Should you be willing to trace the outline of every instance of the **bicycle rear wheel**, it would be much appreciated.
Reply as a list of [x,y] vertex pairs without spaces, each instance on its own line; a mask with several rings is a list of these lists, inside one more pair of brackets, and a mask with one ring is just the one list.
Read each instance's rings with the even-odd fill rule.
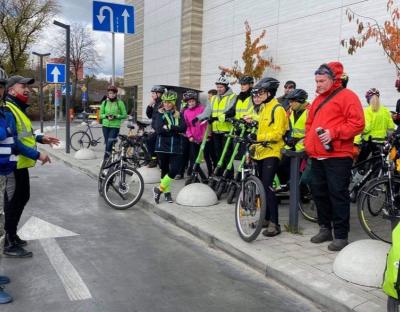
[[151,158],[145,146],[140,144],[134,144],[128,148],[127,151],[127,162],[134,166],[139,165],[140,167],[146,165],[150,162]]
[[392,177],[390,184],[387,176],[379,179],[372,181],[360,190],[361,194],[357,206],[359,220],[364,231],[372,238],[381,240],[391,244],[392,222],[388,217],[398,213],[400,206],[400,196],[399,192],[400,188],[400,178]]
[[83,148],[89,148],[91,141],[90,136],[84,131],[77,131],[71,135],[70,141],[70,146],[71,146],[73,150],[77,151]]
[[115,168],[110,170],[105,179],[103,183],[103,190],[104,198],[108,205],[115,209],[126,209],[136,204],[140,199],[143,193],[144,189],[144,182],[142,177],[139,172],[135,169],[130,167],[124,167],[122,168]]
[[256,239],[261,232],[266,213],[266,196],[263,184],[260,179],[254,176],[250,176],[244,181],[244,186],[241,190],[235,206],[235,221],[237,230],[241,238],[246,242],[250,242]]
[[318,220],[317,209],[312,197],[311,191],[308,185],[307,185],[300,183],[300,197],[298,205],[298,207],[301,213],[306,220],[313,222],[317,222]]

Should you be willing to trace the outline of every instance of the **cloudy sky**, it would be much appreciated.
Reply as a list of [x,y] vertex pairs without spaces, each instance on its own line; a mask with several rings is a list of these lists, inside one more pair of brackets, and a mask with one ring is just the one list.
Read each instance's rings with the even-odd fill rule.
[[[110,77],[112,74],[112,48],[111,33],[106,32],[92,31],[92,12],[93,0],[57,0],[60,5],[60,13],[54,18],[65,24],[80,23],[86,24],[92,32],[96,43],[96,49],[102,58],[103,60],[100,67],[97,71],[96,75],[100,77]],[[49,43],[54,39],[54,35],[61,29],[51,23],[43,35],[41,42],[34,46],[33,50],[42,53],[53,52],[48,48],[50,47]],[[123,76],[123,52],[124,34],[115,34],[116,76]],[[126,1],[120,0],[114,0],[105,2],[123,3]]]

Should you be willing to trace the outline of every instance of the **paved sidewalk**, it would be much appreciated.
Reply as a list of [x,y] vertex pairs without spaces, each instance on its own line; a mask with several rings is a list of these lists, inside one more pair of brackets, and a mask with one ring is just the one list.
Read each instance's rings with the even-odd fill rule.
[[[152,184],[146,184],[143,196],[137,206],[148,209],[209,243],[211,247],[216,247],[237,258],[259,271],[293,289],[317,303],[327,308],[327,311],[357,311],[361,312],[376,311],[386,311],[386,297],[380,289],[365,287],[349,283],[337,277],[332,271],[332,266],[336,253],[328,251],[326,243],[318,245],[309,243],[310,237],[317,232],[318,226],[299,217],[302,235],[297,235],[284,232],[275,238],[267,238],[261,235],[257,240],[251,243],[247,243],[241,240],[236,231],[234,216],[234,205],[227,205],[225,199],[215,206],[205,207],[189,207],[163,202],[155,206],[152,196]],[[40,145],[40,148],[46,151],[51,155],[67,164],[84,172],[93,178],[97,177],[103,155],[103,145],[93,148],[98,158],[94,160],[77,160],[73,157],[74,151],[67,155],[64,150],[52,149],[48,146]],[[350,241],[368,238],[358,223],[355,207],[352,207],[352,216]],[[281,225],[288,223],[288,202],[283,202],[280,206],[280,219]],[[172,193],[174,198],[184,184],[184,180],[173,182]],[[65,129],[61,129],[58,136],[63,137]]]

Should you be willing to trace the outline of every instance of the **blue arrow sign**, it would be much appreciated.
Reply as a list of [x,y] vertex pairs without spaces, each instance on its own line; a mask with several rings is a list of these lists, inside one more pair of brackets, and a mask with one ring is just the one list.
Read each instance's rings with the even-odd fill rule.
[[66,73],[66,68],[65,64],[58,64],[48,63],[46,67],[46,81],[49,83],[65,83],[66,77],[65,79]]
[[103,2],[97,1],[93,1],[93,30],[121,33],[130,34],[134,34],[134,7],[132,6],[113,3]]

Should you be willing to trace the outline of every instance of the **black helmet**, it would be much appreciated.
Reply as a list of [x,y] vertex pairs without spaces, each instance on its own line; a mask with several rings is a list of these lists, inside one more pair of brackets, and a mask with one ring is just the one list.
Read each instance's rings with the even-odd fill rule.
[[285,97],[288,101],[292,100],[300,103],[304,103],[307,99],[308,98],[308,94],[305,90],[301,89],[295,89],[287,94]]
[[154,85],[151,90],[151,92],[165,93],[163,92],[165,92],[165,88],[159,85]]
[[241,84],[254,84],[254,78],[250,76],[248,76],[244,75],[246,76],[241,76],[238,81],[240,85]]
[[261,90],[272,91],[276,91],[278,88],[280,83],[277,79],[270,77],[265,77],[258,81],[258,82],[254,87],[255,90]]
[[189,101],[187,100],[193,99],[197,101],[198,100],[198,96],[197,92],[196,92],[193,90],[187,90],[183,95],[183,100],[185,101]]

